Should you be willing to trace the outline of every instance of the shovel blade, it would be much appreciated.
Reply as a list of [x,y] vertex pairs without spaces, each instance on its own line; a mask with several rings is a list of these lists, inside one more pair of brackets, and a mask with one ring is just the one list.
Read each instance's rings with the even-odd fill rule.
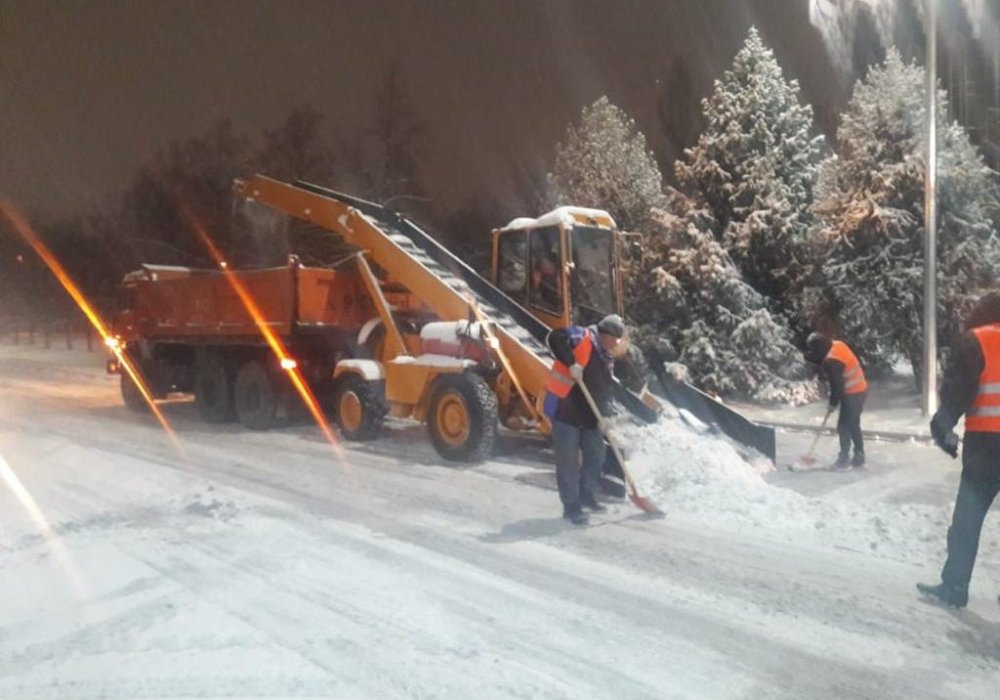
[[666,514],[662,511],[647,497],[642,496],[636,492],[633,491],[629,493],[629,497],[632,503],[641,510],[649,514],[663,517]]

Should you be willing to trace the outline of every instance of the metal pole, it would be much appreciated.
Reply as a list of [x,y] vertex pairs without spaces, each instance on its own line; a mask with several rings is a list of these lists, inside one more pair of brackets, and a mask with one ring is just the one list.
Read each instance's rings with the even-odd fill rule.
[[925,183],[925,225],[924,310],[924,341],[922,395],[922,407],[925,415],[931,415],[937,410],[936,280],[936,244],[937,210],[936,191],[937,181],[936,104],[937,72],[936,43],[937,19],[937,0],[926,0],[926,74],[927,148]]

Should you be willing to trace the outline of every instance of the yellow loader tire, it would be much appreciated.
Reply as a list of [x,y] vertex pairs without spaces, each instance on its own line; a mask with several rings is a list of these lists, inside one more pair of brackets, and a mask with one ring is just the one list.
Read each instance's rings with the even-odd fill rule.
[[483,461],[492,455],[498,432],[498,409],[496,395],[482,377],[470,372],[454,374],[445,374],[436,379],[432,390],[429,408],[428,425],[432,440],[439,454],[447,460],[469,462]]
[[348,373],[338,378],[334,392],[334,412],[338,426],[345,439],[353,441],[365,441],[375,439],[380,435],[387,410],[383,397],[384,390],[380,391],[379,383],[367,381],[356,374]]

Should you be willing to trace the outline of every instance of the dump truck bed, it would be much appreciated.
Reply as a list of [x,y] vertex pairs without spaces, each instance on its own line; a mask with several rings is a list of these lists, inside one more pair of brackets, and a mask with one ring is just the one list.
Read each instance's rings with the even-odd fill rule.
[[[240,337],[262,342],[259,325],[267,326],[278,336],[287,336],[297,331],[342,327],[358,327],[373,314],[371,302],[361,282],[351,268],[335,270],[294,265],[247,271],[227,271],[146,265],[126,277],[124,285],[131,297],[125,320],[126,332],[149,340],[187,340],[205,338],[231,341]],[[260,317],[255,319],[251,310],[241,300],[236,287],[245,289]]]

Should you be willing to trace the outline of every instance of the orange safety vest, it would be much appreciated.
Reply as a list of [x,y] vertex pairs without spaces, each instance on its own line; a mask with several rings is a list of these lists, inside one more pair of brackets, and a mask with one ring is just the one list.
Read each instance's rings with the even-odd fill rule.
[[[553,361],[552,369],[545,387],[547,391],[562,399],[567,397],[571,391],[575,383],[569,372],[569,368],[557,359]],[[583,367],[589,362],[593,348],[592,334],[587,330],[584,336],[573,349],[575,362]]]
[[966,412],[965,431],[982,432],[1000,432],[1000,323],[974,328],[974,334],[979,342],[985,361],[985,366],[979,380],[979,390],[971,408]]
[[843,373],[844,385],[844,393],[848,395],[861,393],[867,390],[868,386],[864,373],[856,356],[845,342],[834,340],[826,359],[833,359],[842,362],[845,368]]

